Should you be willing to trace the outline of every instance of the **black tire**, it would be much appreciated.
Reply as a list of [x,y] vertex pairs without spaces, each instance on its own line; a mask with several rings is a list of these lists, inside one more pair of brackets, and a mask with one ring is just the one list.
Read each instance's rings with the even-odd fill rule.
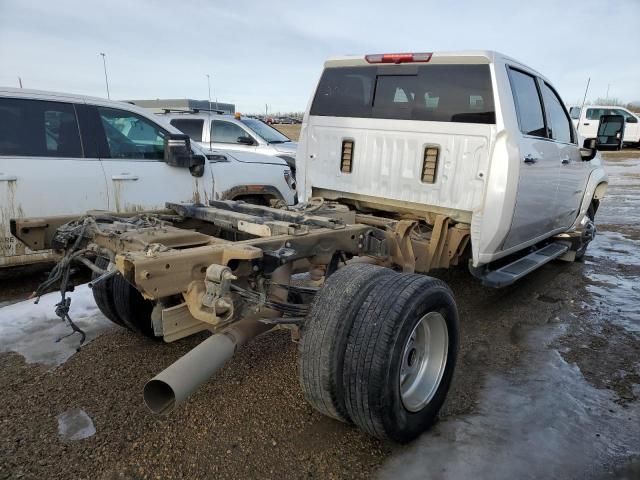
[[[581,261],[583,260],[589,245],[592,240],[585,241],[583,240],[581,245],[576,252],[575,257],[575,261]],[[595,207],[594,207],[593,202],[589,207],[587,213],[586,212],[587,217],[592,221],[590,222],[595,222]],[[595,223],[594,224],[594,236],[595,234]]]
[[[113,299],[113,293],[112,288],[113,282],[113,278],[108,278],[108,279],[101,281],[92,288],[93,297],[100,311],[111,321],[119,326],[126,327],[122,320],[118,316]],[[102,257],[96,257],[95,265],[103,269],[107,268],[109,264],[109,259]],[[100,275],[94,272],[92,274],[92,279],[95,279]]]
[[345,405],[342,378],[345,348],[350,328],[360,306],[371,289],[384,277],[396,274],[392,270],[368,264],[351,264],[339,270],[328,278],[323,288],[316,294],[303,327],[301,340],[299,344],[298,373],[304,396],[308,403],[322,414],[344,422],[350,422]]
[[151,315],[154,305],[152,301],[145,299],[137,289],[126,280],[121,275],[113,277],[112,288],[113,300],[118,317],[122,320],[124,324],[132,330],[154,340],[161,340],[161,337],[156,337],[154,332]]
[[[453,294],[444,282],[430,277],[412,274],[401,274],[385,278],[370,291],[354,320],[346,347],[343,376],[347,411],[353,422],[370,435],[402,443],[412,440],[433,424],[448,392],[454,372],[459,343],[458,314]],[[412,412],[405,408],[400,391],[400,370],[406,343],[422,317],[430,312],[438,312],[445,321],[448,343],[448,349],[439,383],[435,382],[430,396],[424,399],[425,405]]]

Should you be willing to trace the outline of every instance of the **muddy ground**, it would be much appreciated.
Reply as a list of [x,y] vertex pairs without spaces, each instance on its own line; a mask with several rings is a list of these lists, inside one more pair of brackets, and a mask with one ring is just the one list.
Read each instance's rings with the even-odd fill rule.
[[[408,446],[398,446],[371,439],[354,428],[321,416],[304,402],[296,376],[296,347],[285,332],[264,335],[245,348],[183,406],[164,419],[150,416],[140,397],[145,381],[201,341],[202,336],[167,345],[149,342],[119,328],[109,328],[59,367],[26,362],[21,354],[0,353],[0,478],[362,478],[640,478],[640,166],[638,150],[607,155],[611,186],[597,216],[598,236],[583,263],[552,263],[512,286],[501,290],[483,288],[462,268],[440,274],[456,292],[461,320],[461,351],[452,389],[436,427]],[[0,301],[13,301],[34,287],[33,278],[0,280]],[[68,411],[83,413],[63,422],[57,418]]]

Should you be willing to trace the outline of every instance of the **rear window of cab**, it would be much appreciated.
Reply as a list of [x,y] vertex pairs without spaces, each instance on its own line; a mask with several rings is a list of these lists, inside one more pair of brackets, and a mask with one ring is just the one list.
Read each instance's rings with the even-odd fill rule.
[[345,67],[326,68],[323,73],[310,110],[311,115],[326,116],[434,121],[491,124],[495,124],[495,110],[489,65],[408,65]]

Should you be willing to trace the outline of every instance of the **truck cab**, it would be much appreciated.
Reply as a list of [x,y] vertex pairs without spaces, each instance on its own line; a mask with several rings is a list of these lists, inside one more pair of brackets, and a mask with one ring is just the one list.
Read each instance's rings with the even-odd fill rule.
[[205,152],[195,144],[190,146],[193,157],[202,159],[203,166],[196,170],[170,163],[167,154],[169,139],[181,132],[161,118],[131,104],[75,95],[0,87],[0,267],[32,263],[50,259],[50,252],[33,252],[10,234],[10,218],[78,214],[91,210],[104,210],[120,213],[144,210],[162,209],[167,201],[207,203],[211,199],[239,199],[268,205],[271,199],[289,204],[295,204],[295,184],[290,170],[284,160],[249,152],[217,150]]
[[579,143],[579,137],[561,98],[549,79],[522,63],[496,52],[469,51],[450,53],[409,53],[339,57],[328,59],[304,117],[297,156],[299,192],[304,202],[316,196],[349,203],[356,209],[390,215],[402,214],[429,220],[444,214],[456,224],[470,226],[472,265],[478,267],[523,250],[553,236],[580,228],[590,208],[603,195],[607,182],[599,156]]

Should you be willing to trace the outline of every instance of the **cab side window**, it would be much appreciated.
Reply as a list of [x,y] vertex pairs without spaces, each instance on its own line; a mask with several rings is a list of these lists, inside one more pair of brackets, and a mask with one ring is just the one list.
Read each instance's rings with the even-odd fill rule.
[[603,109],[593,108],[589,108],[587,109],[586,118],[589,120],[597,120],[599,121],[601,116],[605,114],[605,110]]
[[68,158],[79,158],[83,157],[77,118],[73,104],[67,103],[23,99],[3,98],[0,101],[0,155],[9,156],[22,156]]
[[211,124],[211,141],[217,143],[238,144],[238,137],[248,137],[249,135],[246,131],[234,123],[218,120],[214,120]]
[[627,111],[619,109],[614,109],[616,110],[612,110],[609,114],[614,115],[622,115],[624,118],[626,123],[638,123],[638,119]]
[[167,135],[166,131],[158,125],[147,119],[134,113],[123,110],[98,106],[97,111],[102,124],[107,142],[109,153],[108,158],[135,159],[163,160],[164,156],[164,140]]
[[170,124],[174,126],[182,132],[190,137],[194,141],[198,142],[202,142],[202,136],[204,124],[204,119],[171,119]]
[[509,68],[509,76],[516,108],[519,126],[522,134],[540,137],[547,137],[542,106],[534,77],[518,70]]
[[549,137],[554,140],[565,143],[573,143],[573,130],[569,119],[558,96],[546,83],[541,81],[541,87],[548,124],[549,132]]

